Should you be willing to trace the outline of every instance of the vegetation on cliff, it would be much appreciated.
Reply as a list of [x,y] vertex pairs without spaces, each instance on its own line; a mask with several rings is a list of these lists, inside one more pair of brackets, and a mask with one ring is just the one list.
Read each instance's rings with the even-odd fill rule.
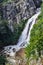
[[8,45],[16,44],[22,31],[23,31],[25,24],[27,20],[24,21],[23,19],[18,25],[17,23],[13,25],[14,29],[13,33],[10,29],[9,30],[8,23],[6,20],[0,20],[0,47],[2,47]]
[[[3,14],[2,9],[3,4],[9,0],[1,0],[0,3],[0,47],[3,47],[9,45],[16,44],[22,31],[23,31],[25,24],[27,21],[28,20],[22,20],[19,24],[15,23],[14,23],[13,27],[14,29],[13,33],[9,27],[9,23],[8,20],[6,20],[2,18]],[[15,20],[15,22],[16,22],[16,21]]]
[[0,65],[5,65],[5,61],[6,63],[7,61],[5,57],[6,56],[0,56]]
[[27,45],[26,52],[27,58],[30,59],[31,57],[36,58],[41,57],[41,50],[43,53],[43,2],[41,8],[41,12],[40,16],[39,16],[37,21],[35,25],[34,25],[32,30],[31,31],[30,39],[30,43],[31,44]]

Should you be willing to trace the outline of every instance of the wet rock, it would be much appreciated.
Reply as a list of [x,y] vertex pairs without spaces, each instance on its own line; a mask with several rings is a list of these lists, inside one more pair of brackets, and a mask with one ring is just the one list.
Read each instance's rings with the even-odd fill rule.
[[12,49],[14,53],[15,51],[16,53],[16,49],[15,48]]

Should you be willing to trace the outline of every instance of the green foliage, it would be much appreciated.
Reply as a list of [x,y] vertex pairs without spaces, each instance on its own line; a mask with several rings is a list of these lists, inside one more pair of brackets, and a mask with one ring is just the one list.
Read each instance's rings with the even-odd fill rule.
[[22,20],[19,24],[14,24],[14,43],[18,43],[17,42],[24,28],[27,21],[27,18],[26,20]]
[[13,25],[14,27],[14,31],[13,32],[9,29],[8,24],[6,20],[1,20],[0,23],[0,47],[6,46],[7,45],[11,45],[16,44],[19,38],[19,36],[20,36],[22,31],[23,31],[25,24],[27,21],[27,20],[24,21],[23,19],[18,25],[17,23]]
[[[30,58],[31,56],[36,57],[37,56],[41,56],[41,50],[43,50],[43,6],[41,7],[42,9],[41,8],[42,11],[39,17],[38,18],[37,23],[34,25],[32,30],[31,31],[30,39],[30,43],[31,44],[27,45],[26,52],[27,58]],[[39,54],[36,54],[36,50],[37,52]],[[42,5],[43,5],[43,4],[42,3]]]
[[41,10],[42,12],[41,13],[43,19],[43,3],[42,1]]
[[13,34],[9,28],[6,21],[2,20],[4,21],[0,23],[0,48],[2,46],[3,48],[4,45],[8,45],[10,42],[10,45],[13,41]]
[[0,65],[4,65],[5,63],[6,62],[7,62],[6,58],[4,56],[0,56]]
[[10,0],[0,0],[0,4],[2,4],[2,5],[8,2]]
[[3,0],[3,2],[7,2],[9,0]]

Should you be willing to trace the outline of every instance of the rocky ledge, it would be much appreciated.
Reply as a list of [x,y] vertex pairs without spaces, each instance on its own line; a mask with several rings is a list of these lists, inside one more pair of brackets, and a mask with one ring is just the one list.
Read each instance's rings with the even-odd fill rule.
[[[25,49],[23,48],[19,50],[15,55],[16,56],[11,57],[7,57],[8,63],[6,64],[13,65],[27,65],[27,59],[25,53]],[[36,61],[36,59],[30,58],[29,62],[28,60],[29,65],[43,65],[43,57],[40,58],[39,57]]]

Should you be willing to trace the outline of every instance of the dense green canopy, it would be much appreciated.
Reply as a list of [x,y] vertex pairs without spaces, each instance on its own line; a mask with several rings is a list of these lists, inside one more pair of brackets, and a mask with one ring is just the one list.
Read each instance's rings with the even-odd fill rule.
[[4,56],[0,56],[0,65],[5,65],[5,62],[7,62],[6,58]]

